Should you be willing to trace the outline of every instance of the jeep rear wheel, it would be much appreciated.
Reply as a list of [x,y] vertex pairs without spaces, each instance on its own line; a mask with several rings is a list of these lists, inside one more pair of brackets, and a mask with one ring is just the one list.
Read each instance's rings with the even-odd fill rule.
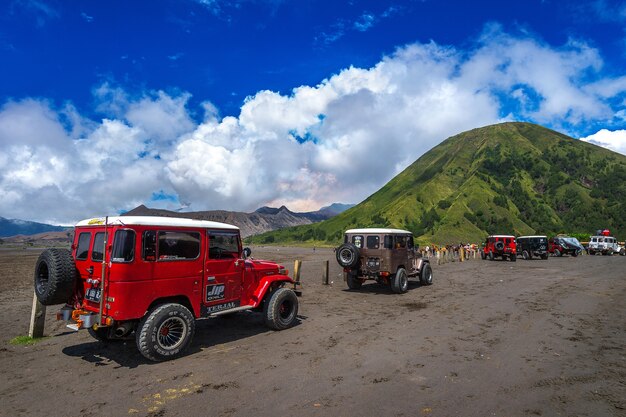
[[354,290],[360,289],[362,285],[362,281],[358,278],[358,275],[356,271],[348,271],[350,272],[346,272],[346,281],[349,289]]
[[524,260],[528,260],[529,258],[529,254],[525,249],[522,253],[522,257]]
[[398,268],[396,273],[392,279],[391,285],[393,292],[398,293],[405,293],[408,289],[408,278],[406,272],[404,268]]
[[493,252],[490,251],[488,254],[488,258],[491,262],[492,261],[494,260],[494,256]]
[[512,254],[511,256],[510,254],[509,260],[512,262],[516,262],[516,254]]
[[345,268],[352,268],[358,265],[359,259],[359,250],[354,244],[348,243],[343,243],[336,251],[336,258],[339,265]]
[[195,330],[195,320],[193,315],[187,308],[180,304],[172,303],[168,303],[157,307],[146,315],[139,325],[136,335],[136,340],[137,346],[141,354],[148,359],[154,361],[161,361],[173,359],[183,354],[185,350],[190,346]]
[[35,268],[34,279],[35,293],[39,301],[44,305],[53,305],[68,302],[74,289],[76,274],[75,265],[70,251],[66,249],[52,248],[46,250],[41,253],[36,263]]
[[429,263],[425,263],[422,268],[421,272],[420,273],[420,281],[421,285],[431,285],[433,281],[433,276],[432,269]]
[[295,322],[297,318],[298,308],[298,299],[296,295],[292,290],[285,288],[279,288],[272,293],[265,304],[264,313],[265,324],[270,328],[276,330],[282,330],[291,327]]

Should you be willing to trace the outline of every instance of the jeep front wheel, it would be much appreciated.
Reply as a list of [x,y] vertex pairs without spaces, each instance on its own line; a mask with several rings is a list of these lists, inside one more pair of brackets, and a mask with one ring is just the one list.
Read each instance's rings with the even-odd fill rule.
[[271,294],[265,304],[264,311],[264,316],[265,324],[270,328],[276,330],[282,330],[291,327],[295,322],[297,318],[298,308],[298,299],[296,295],[292,290],[285,288],[279,288]]
[[195,320],[193,315],[187,308],[180,304],[173,303],[169,303],[158,306],[142,319],[137,330],[136,339],[137,346],[141,354],[148,359],[155,361],[162,361],[176,358],[184,353],[191,343],[195,330]]
[[354,244],[348,243],[343,243],[336,251],[336,258],[340,266],[347,268],[352,268],[356,267],[359,261],[359,249]]
[[431,267],[429,263],[425,263],[420,273],[420,281],[421,285],[431,285],[433,281],[433,275]]
[[398,269],[392,280],[391,284],[393,292],[398,293],[405,293],[408,289],[408,278],[406,272],[404,268],[398,268]]
[[561,252],[557,249],[555,249],[554,252],[554,256],[557,257],[558,257],[562,256]]

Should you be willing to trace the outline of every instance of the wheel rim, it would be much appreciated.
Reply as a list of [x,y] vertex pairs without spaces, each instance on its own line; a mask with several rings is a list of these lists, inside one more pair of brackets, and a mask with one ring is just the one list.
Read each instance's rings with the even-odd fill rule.
[[401,288],[405,291],[408,286],[408,280],[406,275],[404,274],[402,274],[401,279]]
[[281,319],[287,321],[291,318],[293,311],[293,304],[291,300],[285,300],[280,304],[279,309],[279,315]]
[[187,331],[187,326],[184,320],[179,317],[171,317],[164,321],[159,327],[157,333],[157,343],[164,349],[170,350],[176,348],[182,344],[185,338]]
[[49,273],[47,265],[45,263],[41,263],[37,271],[37,290],[40,294],[44,292],[46,289],[48,285],[49,279]]
[[350,264],[351,263],[353,259],[352,252],[348,249],[343,249],[340,253],[340,257],[343,263],[348,264]]

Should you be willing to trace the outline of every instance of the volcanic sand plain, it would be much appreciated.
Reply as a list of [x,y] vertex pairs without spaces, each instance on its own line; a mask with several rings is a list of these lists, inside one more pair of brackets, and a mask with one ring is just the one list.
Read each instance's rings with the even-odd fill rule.
[[[473,260],[434,265],[434,284],[426,287],[412,282],[407,293],[398,296],[387,287],[371,282],[358,291],[348,291],[332,249],[253,247],[253,258],[279,261],[292,271],[295,258],[303,261],[301,275],[303,289],[297,326],[280,332],[266,329],[259,314],[246,312],[198,321],[192,347],[185,356],[173,361],[152,364],[138,353],[133,339],[104,344],[91,338],[87,331],[73,332],[55,319],[56,306],[48,307],[44,339],[32,345],[10,344],[13,337],[27,335],[33,296],[33,270],[39,250],[0,249],[0,416],[399,416],[626,416],[626,257],[585,256],[514,262]],[[324,261],[330,260],[330,286],[321,283]]]

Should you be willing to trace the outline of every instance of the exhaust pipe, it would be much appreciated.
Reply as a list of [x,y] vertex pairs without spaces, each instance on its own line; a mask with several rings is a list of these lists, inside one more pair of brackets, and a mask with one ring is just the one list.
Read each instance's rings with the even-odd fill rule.
[[130,333],[132,330],[132,324],[130,323],[124,323],[115,328],[115,329],[114,333],[116,337],[123,337]]

